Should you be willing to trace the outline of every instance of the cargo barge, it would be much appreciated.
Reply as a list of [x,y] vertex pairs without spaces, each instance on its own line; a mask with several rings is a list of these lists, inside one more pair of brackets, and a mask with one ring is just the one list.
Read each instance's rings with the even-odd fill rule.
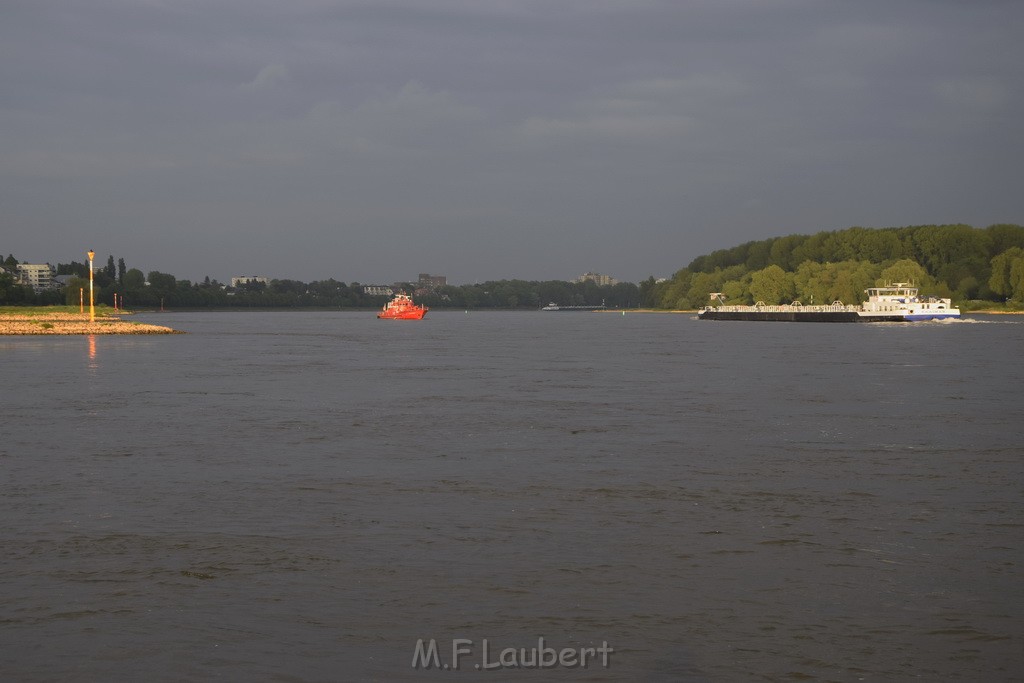
[[712,293],[711,298],[719,305],[709,305],[698,312],[698,319],[705,320],[757,321],[788,322],[910,322],[955,319],[960,318],[960,312],[948,298],[920,297],[918,288],[906,283],[897,283],[891,286],[875,287],[865,290],[867,301],[859,305],[848,305],[838,300],[828,305],[804,305],[798,301],[782,305],[768,305],[761,301],[752,306],[740,305],[725,305],[723,293]]
[[606,307],[604,303],[596,306],[592,305],[560,305],[554,302],[550,302],[547,306],[542,307],[540,311],[599,311],[606,310]]

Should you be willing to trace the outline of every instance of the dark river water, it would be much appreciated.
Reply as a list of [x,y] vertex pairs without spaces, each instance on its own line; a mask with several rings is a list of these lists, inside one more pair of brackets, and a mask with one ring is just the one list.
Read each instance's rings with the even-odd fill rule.
[[432,312],[424,322],[377,321],[372,313],[170,313],[139,316],[189,333],[154,337],[0,337],[4,397],[0,446],[0,679],[17,681],[504,681],[531,680],[630,681],[1022,681],[1024,660],[1024,317],[996,316],[949,323],[865,325],[705,322],[688,315],[459,312]]

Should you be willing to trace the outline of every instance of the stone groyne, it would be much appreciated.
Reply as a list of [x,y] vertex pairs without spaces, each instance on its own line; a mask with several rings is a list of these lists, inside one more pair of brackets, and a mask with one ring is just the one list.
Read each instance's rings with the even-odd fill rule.
[[108,315],[96,316],[95,321],[91,323],[86,315],[60,312],[46,313],[20,313],[0,312],[0,335],[133,335],[156,334],[182,334],[184,333],[164,326],[124,321],[119,317]]

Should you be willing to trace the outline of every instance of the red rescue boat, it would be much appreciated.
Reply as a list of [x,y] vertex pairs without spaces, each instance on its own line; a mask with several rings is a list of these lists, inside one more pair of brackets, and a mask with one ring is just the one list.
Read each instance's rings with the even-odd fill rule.
[[422,305],[415,305],[411,297],[403,293],[395,294],[393,299],[385,305],[381,312],[378,313],[377,318],[382,319],[392,319],[415,320],[422,319],[430,308]]

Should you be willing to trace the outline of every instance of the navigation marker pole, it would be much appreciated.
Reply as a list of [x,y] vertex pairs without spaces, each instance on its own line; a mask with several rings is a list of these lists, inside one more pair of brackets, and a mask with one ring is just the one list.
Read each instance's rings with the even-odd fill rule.
[[89,262],[89,278],[90,300],[90,323],[95,322],[94,301],[93,276],[93,261],[95,254],[93,250],[89,250],[87,254]]

